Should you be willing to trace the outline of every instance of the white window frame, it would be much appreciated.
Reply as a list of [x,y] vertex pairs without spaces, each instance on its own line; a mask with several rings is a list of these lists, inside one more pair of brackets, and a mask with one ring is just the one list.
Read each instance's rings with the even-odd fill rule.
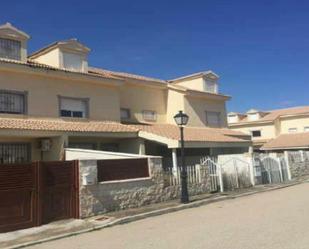
[[305,126],[304,128],[304,132],[309,132],[309,126]]
[[[58,98],[59,112],[59,116],[63,118],[89,118],[89,98],[82,98],[76,97],[60,96],[59,94]],[[62,108],[62,102],[64,99],[68,99],[80,101],[84,102],[85,106],[85,115],[84,113],[83,117],[75,117],[73,116],[73,112],[72,110],[68,110],[66,111],[71,111],[71,116],[63,116],[62,113],[63,109]]]
[[[83,55],[76,53],[64,51],[62,53],[63,64],[63,68],[66,69],[75,71],[79,71],[80,72],[84,70],[83,57]],[[79,60],[77,65],[77,60]],[[78,68],[77,66],[78,64]]]
[[146,121],[153,121],[153,122],[157,120],[157,115],[156,111],[150,110],[143,110],[143,119]]
[[[212,127],[220,127],[222,126],[221,121],[222,123],[221,116],[221,112],[213,111],[205,111],[206,118],[206,122],[207,126]],[[218,118],[217,122],[218,121],[216,124],[212,123],[210,123],[209,117],[208,115],[211,114],[216,114]]]
[[291,127],[293,128],[288,128],[288,132],[291,133],[295,133],[299,130],[295,127]]
[[[0,56],[2,58],[21,61],[21,41],[5,38],[0,38]],[[1,49],[2,47],[5,49]],[[5,46],[6,47],[6,51],[5,48]],[[12,50],[15,49],[15,51]]]

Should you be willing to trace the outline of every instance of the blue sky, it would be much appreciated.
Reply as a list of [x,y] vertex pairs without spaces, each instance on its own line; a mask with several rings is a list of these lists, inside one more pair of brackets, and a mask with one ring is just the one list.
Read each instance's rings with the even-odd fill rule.
[[91,0],[85,1],[33,1],[14,0],[1,2],[0,23],[9,22],[31,35],[28,49],[32,52],[54,41],[70,38],[76,38],[92,49],[89,60],[91,65],[113,70],[124,71],[165,79],[170,79],[180,76],[210,69],[220,75],[220,91],[233,97],[228,104],[228,111],[246,111],[252,107],[264,110],[309,104],[309,1],[265,0],[234,0],[174,1],[162,0],[150,1],[144,0],[132,1],[95,1]]

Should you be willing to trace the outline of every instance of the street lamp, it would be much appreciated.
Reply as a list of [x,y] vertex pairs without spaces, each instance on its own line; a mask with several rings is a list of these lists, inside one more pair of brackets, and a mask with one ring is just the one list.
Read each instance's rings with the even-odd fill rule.
[[188,122],[189,118],[190,117],[181,111],[179,111],[174,117],[174,119],[176,123],[180,128],[181,144],[181,159],[182,163],[181,174],[181,203],[188,203],[189,201],[188,189],[187,184],[187,171],[185,163],[184,146],[184,127]]

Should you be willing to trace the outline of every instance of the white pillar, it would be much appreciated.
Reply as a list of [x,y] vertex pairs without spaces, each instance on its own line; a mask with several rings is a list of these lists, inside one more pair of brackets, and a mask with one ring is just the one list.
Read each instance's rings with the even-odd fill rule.
[[292,179],[291,174],[289,160],[288,151],[284,151],[284,157],[286,162],[286,166],[287,170],[288,180],[291,180]]
[[177,173],[177,165],[178,167],[177,158],[177,150],[178,149],[174,148],[172,150],[172,156],[173,170],[173,174],[176,175]]
[[248,160],[249,166],[250,179],[252,186],[255,186],[255,169],[254,171],[255,162],[252,154],[250,154],[250,156]]
[[220,191],[221,193],[224,192],[223,179],[222,172],[223,174],[222,170],[222,166],[218,164],[217,165],[218,169],[217,167],[217,172],[219,173],[219,177]]
[[280,181],[283,182],[283,176],[281,163],[280,158],[278,158],[276,159],[278,163],[279,171]]

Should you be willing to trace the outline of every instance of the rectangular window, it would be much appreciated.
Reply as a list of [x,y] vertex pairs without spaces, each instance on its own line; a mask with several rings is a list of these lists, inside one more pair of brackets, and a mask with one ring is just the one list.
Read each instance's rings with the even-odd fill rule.
[[309,132],[309,126],[305,126],[307,127],[304,127],[304,132]]
[[88,99],[84,99],[65,97],[60,97],[60,116],[63,117],[83,118],[88,118]]
[[69,148],[83,149],[94,150],[96,149],[96,144],[94,143],[90,143],[84,142],[86,143],[78,142],[70,142],[69,144]]
[[288,131],[289,133],[293,133],[297,132],[297,128],[289,128]]
[[0,90],[0,113],[17,114],[25,114],[26,112],[26,94],[23,92],[16,92],[12,91]]
[[253,130],[252,132],[251,130],[252,137],[261,137],[261,131],[259,130]]
[[8,39],[0,38],[0,58],[3,58],[15,60],[21,60],[21,42],[19,41]]
[[100,145],[100,149],[103,151],[119,152],[119,145],[116,143],[103,143]]
[[216,112],[206,111],[206,122],[208,126],[215,127],[220,127],[221,125],[221,114],[220,112]]
[[26,143],[0,143],[0,164],[15,163],[21,163],[30,162],[30,144]]
[[148,110],[144,110],[143,113],[143,119],[147,121],[156,121],[157,116],[155,111]]
[[121,116],[121,120],[127,120],[131,118],[130,109],[126,108],[121,108],[120,112]]
[[205,84],[205,88],[204,88],[206,92],[214,93],[218,93],[218,86],[216,82],[211,81],[207,80],[207,82],[205,79],[204,84]]
[[83,63],[82,56],[77,54],[71,53],[63,53],[63,67],[66,69],[77,71],[82,71],[83,67]]

